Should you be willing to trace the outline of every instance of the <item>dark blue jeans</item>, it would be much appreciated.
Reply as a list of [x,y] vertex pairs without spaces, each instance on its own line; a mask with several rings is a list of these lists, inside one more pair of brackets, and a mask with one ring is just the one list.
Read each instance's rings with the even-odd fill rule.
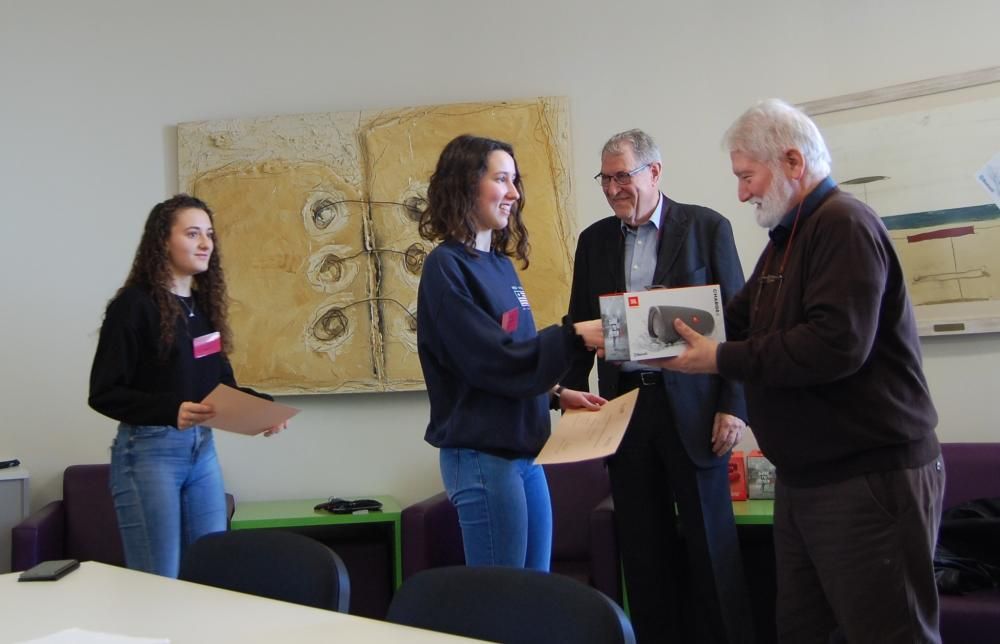
[[110,485],[128,568],[176,578],[183,549],[203,535],[227,529],[224,487],[211,429],[202,426],[181,431],[171,426],[136,426],[121,424],[112,445]]
[[552,511],[548,487],[543,468],[533,462],[532,458],[508,459],[471,449],[443,447],[440,451],[440,466],[446,492],[458,511],[467,565],[490,565],[522,567],[548,571],[550,567],[552,543]]

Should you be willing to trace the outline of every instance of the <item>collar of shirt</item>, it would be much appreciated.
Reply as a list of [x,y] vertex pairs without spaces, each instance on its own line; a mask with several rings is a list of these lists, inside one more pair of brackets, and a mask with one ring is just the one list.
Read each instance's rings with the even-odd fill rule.
[[[649,219],[639,227],[652,223],[657,232],[657,236],[659,236],[663,215],[663,194],[659,192],[657,205],[655,206]],[[635,234],[638,228],[634,229],[628,226],[624,221],[620,221],[620,224],[623,235],[627,235],[630,233]]]
[[[804,222],[818,207],[823,200],[837,185],[831,176],[827,176],[803,199],[801,211],[800,223]],[[775,227],[767,233],[776,246],[780,247],[784,245],[790,235],[798,209],[798,204],[795,204]]]

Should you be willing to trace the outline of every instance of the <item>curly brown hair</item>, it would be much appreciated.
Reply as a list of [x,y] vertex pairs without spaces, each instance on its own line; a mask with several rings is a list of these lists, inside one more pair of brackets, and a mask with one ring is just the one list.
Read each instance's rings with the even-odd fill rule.
[[421,237],[432,242],[453,240],[464,244],[470,253],[475,255],[476,226],[474,216],[479,182],[487,170],[489,154],[496,151],[506,152],[514,159],[516,175],[513,182],[520,196],[511,209],[508,225],[504,229],[492,231],[491,250],[521,260],[525,269],[529,264],[528,256],[530,249],[527,232],[522,217],[525,201],[521,177],[511,144],[496,140],[465,134],[455,138],[445,146],[438,160],[436,168],[430,179],[427,195],[427,206],[420,215],[419,230]]
[[[214,214],[204,201],[186,194],[179,194],[154,206],[147,217],[143,234],[136,252],[129,275],[116,296],[129,287],[139,287],[150,293],[160,313],[160,356],[165,358],[174,341],[176,318],[184,315],[178,300],[171,291],[173,280],[167,248],[173,225],[179,212],[188,209],[199,209],[206,212],[214,228]],[[204,312],[212,327],[220,333],[224,352],[229,353],[232,345],[231,331],[228,325],[228,300],[221,260],[219,239],[216,233],[214,237],[214,249],[210,257],[207,270],[193,277],[192,294],[199,309]]]

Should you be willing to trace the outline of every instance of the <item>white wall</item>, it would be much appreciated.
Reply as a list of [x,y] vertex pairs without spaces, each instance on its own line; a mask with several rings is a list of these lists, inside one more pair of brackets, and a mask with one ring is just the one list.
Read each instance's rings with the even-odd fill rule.
[[[773,95],[799,102],[999,64],[995,30],[1000,21],[1000,4],[993,0],[946,3],[929,0],[843,0],[838,3],[632,0],[624,3],[518,1],[482,3],[463,0],[418,2],[289,0],[281,2],[194,1],[150,2],[0,0],[0,171],[3,199],[0,239],[2,323],[0,341],[0,454],[20,457],[32,473],[33,507],[60,496],[61,472],[67,464],[107,461],[113,423],[86,407],[88,373],[104,304],[125,277],[148,208],[176,190],[175,123],[194,120],[555,95],[569,96],[572,111],[573,171],[581,227],[606,213],[602,195],[590,179],[598,167],[598,149],[609,134],[639,126],[656,136],[665,154],[665,189],[677,199],[712,205],[732,218],[745,268],[753,264],[765,237],[738,201],[719,138],[730,121],[754,100]],[[407,503],[439,490],[435,451],[421,441],[428,410],[424,394],[418,393],[300,397],[287,401],[304,409],[289,432],[270,440],[219,436],[227,486],[240,500],[389,492]],[[927,340],[926,368],[941,415],[940,435],[946,440],[996,440],[993,400],[1000,369],[1000,334]]]

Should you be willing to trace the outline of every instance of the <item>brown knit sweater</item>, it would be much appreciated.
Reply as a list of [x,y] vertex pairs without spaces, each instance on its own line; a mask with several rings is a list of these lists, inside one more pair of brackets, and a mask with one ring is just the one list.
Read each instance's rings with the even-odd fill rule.
[[[838,481],[858,474],[921,466],[941,452],[934,430],[938,420],[922,370],[919,339],[899,260],[881,221],[867,205],[833,187],[829,180],[806,199],[792,242],[770,243],[745,287],[726,307],[727,335],[732,341],[721,344],[718,351],[718,369],[724,377],[744,381],[750,424],[763,452],[776,465],[781,482],[794,486],[808,486]],[[760,279],[764,274],[777,274],[784,263],[782,279]]]

